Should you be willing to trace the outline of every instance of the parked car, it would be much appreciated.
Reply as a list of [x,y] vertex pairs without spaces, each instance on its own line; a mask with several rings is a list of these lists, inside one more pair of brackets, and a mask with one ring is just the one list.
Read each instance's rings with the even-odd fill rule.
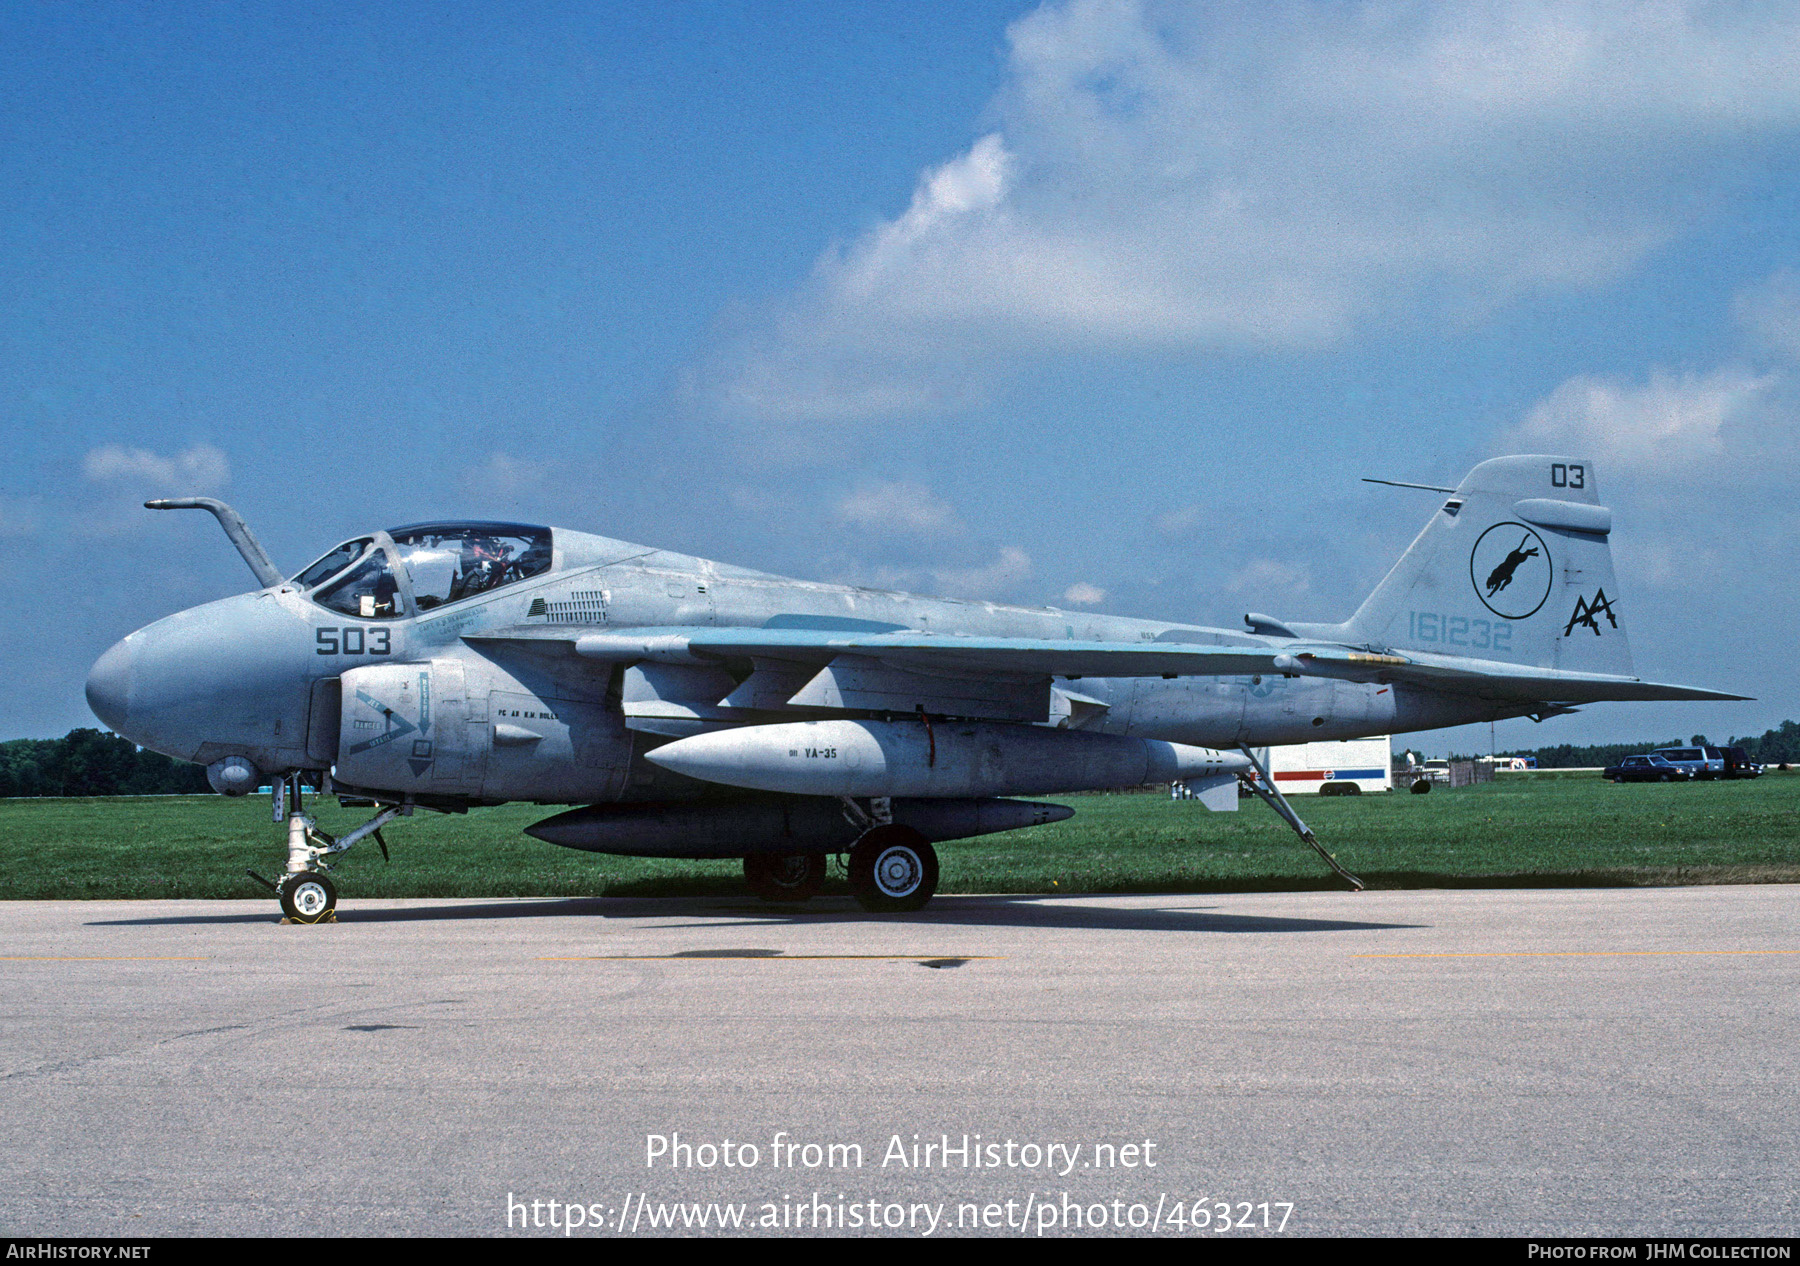
[[1687,768],[1676,765],[1659,754],[1645,754],[1625,757],[1618,765],[1606,767],[1602,772],[1602,778],[1616,783],[1627,782],[1650,781],[1666,782],[1691,780],[1693,775]]
[[1754,779],[1763,772],[1763,766],[1750,758],[1744,748],[1739,745],[1722,749],[1726,759],[1726,765],[1723,777],[1727,779]]
[[1725,755],[1719,748],[1708,746],[1691,746],[1656,749],[1652,754],[1661,757],[1670,763],[1686,770],[1696,779],[1717,779],[1724,776],[1726,767]]

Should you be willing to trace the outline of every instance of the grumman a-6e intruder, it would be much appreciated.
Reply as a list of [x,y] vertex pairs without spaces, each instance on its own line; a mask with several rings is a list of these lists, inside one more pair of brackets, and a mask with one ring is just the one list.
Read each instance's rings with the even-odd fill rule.
[[[1481,463],[1438,505],[1421,534],[1356,613],[1343,624],[1295,624],[1251,613],[1245,632],[803,582],[560,528],[496,522],[427,522],[357,536],[285,579],[229,506],[201,498],[147,504],[213,512],[263,587],[174,615],[135,632],[102,655],[86,684],[92,710],[116,732],[145,747],[205,766],[216,790],[238,796],[269,782],[289,837],[281,906],[300,923],[331,918],[337,899],[327,860],[417,808],[454,812],[516,800],[578,807],[530,826],[531,835],[571,848],[641,857],[742,858],[751,887],[768,900],[800,901],[819,891],[829,854],[847,854],[849,885],[867,910],[921,908],[937,888],[936,843],[1064,819],[1069,808],[1009,798],[1184,780],[1209,809],[1235,809],[1240,780],[1265,799],[1312,846],[1318,843],[1266,777],[1248,778],[1258,746],[1397,733],[1526,715],[1544,718],[1592,701],[1737,699],[1741,697],[1635,678],[1608,543],[1612,515],[1598,501],[1590,462],[1517,455]],[[303,785],[377,809],[366,825],[334,840],[302,811]]]

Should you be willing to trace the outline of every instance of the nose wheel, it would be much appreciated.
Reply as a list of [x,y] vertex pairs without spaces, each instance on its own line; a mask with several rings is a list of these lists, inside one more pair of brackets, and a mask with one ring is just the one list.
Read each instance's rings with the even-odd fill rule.
[[293,923],[308,924],[335,921],[336,889],[329,877],[322,873],[309,872],[286,876],[279,889],[279,899],[284,915]]

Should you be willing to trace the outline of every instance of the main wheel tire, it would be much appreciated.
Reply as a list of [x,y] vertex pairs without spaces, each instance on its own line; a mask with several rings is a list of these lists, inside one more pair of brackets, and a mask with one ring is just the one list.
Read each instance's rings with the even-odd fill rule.
[[284,915],[294,923],[314,924],[330,920],[334,914],[337,895],[332,881],[322,873],[306,872],[287,876],[280,885],[280,902]]
[[748,885],[754,894],[765,901],[781,903],[805,901],[817,895],[822,890],[826,876],[827,864],[823,854],[755,854],[744,857],[744,871]]
[[939,881],[939,863],[934,848],[918,832],[906,827],[888,826],[871,829],[858,840],[849,854],[848,869],[851,889],[862,909],[874,913],[898,913],[919,910],[931,900]]
[[1431,782],[1427,779],[1419,779],[1412,784],[1410,790],[1411,794],[1418,795],[1422,795],[1429,794],[1431,787]]

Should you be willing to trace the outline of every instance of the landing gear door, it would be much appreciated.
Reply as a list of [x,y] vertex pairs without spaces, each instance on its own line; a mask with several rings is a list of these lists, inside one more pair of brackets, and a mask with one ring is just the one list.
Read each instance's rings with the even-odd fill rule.
[[326,678],[313,682],[310,693],[306,753],[310,766],[314,768],[330,768],[335,761],[341,730],[341,681],[337,678]]
[[454,660],[433,660],[432,679],[438,701],[434,710],[432,735],[435,764],[432,773],[432,789],[439,794],[472,794],[479,791],[490,743],[485,697],[478,708],[472,705],[465,664]]
[[429,663],[371,665],[343,673],[336,779],[353,787],[404,794],[459,794],[479,786],[481,754],[471,749],[467,717],[467,697],[461,664],[437,660]]

